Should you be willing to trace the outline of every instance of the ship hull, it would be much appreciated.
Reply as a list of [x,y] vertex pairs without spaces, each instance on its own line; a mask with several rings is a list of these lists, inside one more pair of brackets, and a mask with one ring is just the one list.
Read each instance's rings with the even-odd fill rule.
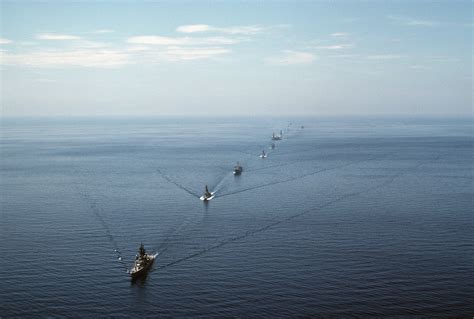
[[154,255],[149,262],[142,268],[138,270],[130,272],[130,277],[131,275],[132,280],[137,278],[146,274],[154,262],[155,258]]

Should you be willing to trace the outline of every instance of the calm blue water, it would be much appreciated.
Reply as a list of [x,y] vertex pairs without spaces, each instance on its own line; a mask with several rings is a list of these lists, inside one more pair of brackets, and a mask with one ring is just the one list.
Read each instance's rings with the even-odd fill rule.
[[[422,119],[291,119],[292,125],[287,132],[288,119],[235,119],[27,120],[4,120],[1,128],[0,317],[82,317],[175,316],[230,317],[264,316],[281,317],[306,316],[472,316],[474,312],[473,134],[471,121]],[[148,250],[159,252],[158,260],[146,278],[131,284],[127,272],[141,241]],[[199,200],[205,184],[217,192],[217,197],[207,205]],[[272,131],[285,130],[284,138],[273,151],[268,148]],[[242,176],[233,177],[231,171],[237,160],[245,167]],[[263,148],[270,154],[264,161],[258,157]]]

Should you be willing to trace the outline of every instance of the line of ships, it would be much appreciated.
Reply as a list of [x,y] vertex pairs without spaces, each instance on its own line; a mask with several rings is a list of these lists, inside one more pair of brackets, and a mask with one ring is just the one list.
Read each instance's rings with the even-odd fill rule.
[[[137,278],[147,273],[148,270],[151,266],[156,258],[157,255],[148,254],[145,249],[143,243],[140,246],[133,265],[129,272],[132,280]],[[204,193],[201,197],[201,200],[208,201],[214,198],[214,192],[209,191],[206,184]],[[233,168],[233,175],[241,175],[243,168],[237,161],[237,165]],[[272,141],[276,141],[282,140],[283,134],[281,130],[279,135],[272,134]],[[258,156],[263,159],[267,157],[267,155],[263,149],[261,156]],[[270,146],[271,150],[275,148],[275,144],[276,143],[272,142]],[[301,128],[305,128],[302,125]]]
[[[199,198],[204,201],[209,201],[213,199],[215,193],[208,190],[208,186],[206,184],[204,194]],[[236,167],[235,165],[233,171],[233,175],[237,175],[236,176],[241,175],[243,168],[238,161]],[[276,141],[282,140],[283,136],[283,132],[281,129],[279,135],[275,135],[273,131],[272,137],[272,141]],[[258,156],[264,160],[267,156],[264,149],[261,154]],[[275,148],[275,144],[276,143],[272,142],[270,146],[271,150]]]

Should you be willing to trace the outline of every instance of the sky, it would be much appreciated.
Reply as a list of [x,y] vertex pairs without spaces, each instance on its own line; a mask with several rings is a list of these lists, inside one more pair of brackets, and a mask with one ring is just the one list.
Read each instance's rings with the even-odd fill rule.
[[473,115],[472,103],[473,9],[471,1],[354,1],[54,1],[0,1],[1,18],[0,41],[0,96],[2,116],[223,116],[244,115],[303,116],[307,115],[446,116],[469,117]]

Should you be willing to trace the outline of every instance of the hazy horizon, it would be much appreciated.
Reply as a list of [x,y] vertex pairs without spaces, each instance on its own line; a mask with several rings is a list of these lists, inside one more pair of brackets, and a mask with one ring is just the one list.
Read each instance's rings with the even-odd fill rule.
[[54,1],[1,1],[2,22],[0,34],[1,96],[2,117],[111,116],[161,117],[192,116],[363,116],[472,117],[472,3],[468,1],[401,2],[391,3],[363,2],[209,2],[85,2],[65,3]]

